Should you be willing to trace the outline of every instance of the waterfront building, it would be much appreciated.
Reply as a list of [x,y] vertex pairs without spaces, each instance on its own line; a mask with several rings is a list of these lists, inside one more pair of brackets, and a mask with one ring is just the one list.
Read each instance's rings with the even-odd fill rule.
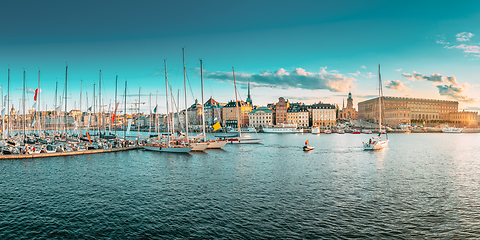
[[[410,124],[414,122],[445,122],[449,120],[449,113],[454,112],[458,112],[458,102],[454,101],[427,99],[385,96],[383,103],[385,110],[385,125],[398,126],[398,124]],[[363,120],[374,122],[378,122],[378,97],[358,103],[358,113],[357,118]]]
[[272,110],[267,107],[259,107],[252,111],[248,114],[249,118],[249,126],[252,127],[256,128],[263,127],[269,127],[273,126],[274,115]]
[[309,127],[310,125],[310,113],[306,107],[301,107],[298,111],[297,116],[298,114],[297,126],[300,127]]
[[222,108],[227,104],[223,103],[216,102],[211,96],[210,99],[206,101],[204,105],[205,115],[205,122],[206,126],[211,126],[217,122],[223,123],[222,122]]
[[239,116],[238,114],[236,101],[231,101],[225,105],[222,110],[222,116],[223,126],[229,126],[233,128],[237,128],[237,115],[240,117],[238,118],[240,121],[239,123],[240,127],[248,127],[249,123],[249,119],[248,112],[249,114],[252,110],[252,105],[248,104],[243,101],[238,101],[238,109],[240,112]]
[[478,112],[472,111],[460,111],[458,112],[450,112],[449,115],[449,121],[457,127],[468,127],[472,128],[475,127],[479,127],[479,123],[480,119]]
[[288,109],[287,110],[287,124],[294,124],[299,127],[308,127],[309,125],[309,112],[306,107],[303,103],[292,103],[288,104],[290,105]]
[[324,128],[330,128],[336,125],[336,109],[335,105],[323,103],[319,102],[319,103],[309,106],[311,110],[312,120],[312,126]]
[[339,112],[338,118],[343,120],[356,119],[357,119],[357,111],[354,107],[353,104],[353,100],[351,92],[349,92],[347,100],[347,105],[346,109],[344,104],[342,107],[342,111],[341,109]]
[[289,101],[285,99],[282,97],[280,97],[278,101],[275,105],[275,125],[279,125],[286,124],[287,122],[287,110],[289,107]]
[[194,105],[193,103],[187,110],[188,118],[188,124],[193,128],[198,128],[198,126],[202,125],[202,107],[196,98]]

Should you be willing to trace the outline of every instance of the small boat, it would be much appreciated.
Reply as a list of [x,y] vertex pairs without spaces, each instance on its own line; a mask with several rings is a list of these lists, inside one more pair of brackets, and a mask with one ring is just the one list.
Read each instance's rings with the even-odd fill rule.
[[309,151],[314,150],[314,147],[310,146],[307,146],[307,145],[303,147],[303,151]]
[[227,140],[211,140],[213,141],[208,141],[208,144],[207,149],[220,149],[226,145],[228,143]]
[[205,151],[206,148],[207,150],[208,144],[207,142],[191,142],[190,145],[192,148],[191,152],[192,151]]
[[143,145],[142,147],[147,150],[152,151],[162,152],[179,153],[186,153],[190,152],[193,148],[194,147],[190,147],[181,145],[166,145],[153,144],[149,145]]
[[330,129],[329,131],[328,129],[323,132],[326,134],[331,134],[332,133]]
[[305,143],[305,146],[303,147],[303,151],[310,151],[314,149],[314,147],[307,145],[309,144],[309,140],[308,139]]
[[362,132],[364,134],[372,134],[372,131],[367,129],[363,129]]
[[320,134],[320,130],[319,127],[312,127],[312,134]]
[[446,127],[442,129],[442,132],[445,133],[461,133],[463,132],[462,129],[458,128],[450,127]]
[[357,129],[354,129],[350,131],[352,132],[350,133],[355,134],[360,134],[361,132],[361,131]]
[[339,134],[345,134],[345,131],[342,129],[340,129],[336,132]]

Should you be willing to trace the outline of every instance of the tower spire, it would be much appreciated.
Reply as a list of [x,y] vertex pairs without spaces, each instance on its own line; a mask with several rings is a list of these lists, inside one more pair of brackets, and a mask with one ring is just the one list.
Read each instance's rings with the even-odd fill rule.
[[248,90],[247,101],[246,99],[247,104],[248,104],[252,105],[252,101],[250,93],[250,81],[248,81]]

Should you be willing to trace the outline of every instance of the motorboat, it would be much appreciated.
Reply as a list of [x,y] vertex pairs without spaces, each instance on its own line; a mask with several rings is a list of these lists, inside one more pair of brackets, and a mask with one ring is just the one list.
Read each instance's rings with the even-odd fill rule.
[[332,133],[330,129],[329,131],[328,129],[323,132],[326,134],[331,134]]
[[309,151],[314,150],[314,147],[305,145],[303,148],[303,151]]
[[312,127],[312,132],[311,130],[312,134],[320,134],[320,130],[319,127]]
[[445,133],[462,133],[463,131],[463,129],[452,127],[446,127],[442,129],[442,132]]

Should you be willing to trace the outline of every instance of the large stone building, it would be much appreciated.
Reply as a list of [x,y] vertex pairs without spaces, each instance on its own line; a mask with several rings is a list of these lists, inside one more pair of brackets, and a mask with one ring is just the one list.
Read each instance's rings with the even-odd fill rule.
[[478,127],[479,125],[480,118],[478,114],[478,112],[468,111],[461,111],[459,112],[450,112],[449,117],[449,121],[457,127]]
[[222,122],[222,108],[225,104],[220,103],[216,101],[211,97],[211,98],[204,103],[205,119],[206,124],[207,126],[211,126],[217,122]]
[[343,104],[342,110],[339,111],[339,115],[338,118],[341,119],[346,120],[353,119],[357,119],[357,111],[354,107],[353,104],[353,100],[351,92],[348,95],[347,101],[347,105],[346,109],[344,105]]
[[329,104],[327,104],[319,102],[310,106],[311,110],[312,122],[312,126],[324,128],[330,128],[336,125],[336,109],[335,105]]
[[282,97],[280,97],[278,102],[275,105],[275,125],[279,125],[286,124],[287,122],[287,111],[289,107],[289,101],[285,99]]
[[[235,128],[237,127],[237,117],[238,113],[237,109],[237,105],[235,101],[231,101],[225,105],[222,110],[222,116],[223,126],[229,126]],[[240,112],[239,117],[239,121],[240,127],[248,127],[249,123],[249,118],[248,114],[252,111],[252,106],[249,104],[247,104],[243,101],[238,101],[238,109]]]
[[[449,112],[458,112],[458,102],[454,101],[414,98],[398,97],[394,97],[384,96],[382,104],[385,110],[385,124],[393,126],[397,126],[399,124],[410,124],[412,121],[417,122],[436,122],[449,121]],[[378,108],[379,101],[378,97],[358,103],[358,114],[356,118],[373,122],[378,122],[379,114],[379,106]]]
[[267,107],[258,107],[258,108],[249,113],[249,123],[250,127],[254,127],[256,128],[268,126],[273,126],[274,115],[272,110]]

